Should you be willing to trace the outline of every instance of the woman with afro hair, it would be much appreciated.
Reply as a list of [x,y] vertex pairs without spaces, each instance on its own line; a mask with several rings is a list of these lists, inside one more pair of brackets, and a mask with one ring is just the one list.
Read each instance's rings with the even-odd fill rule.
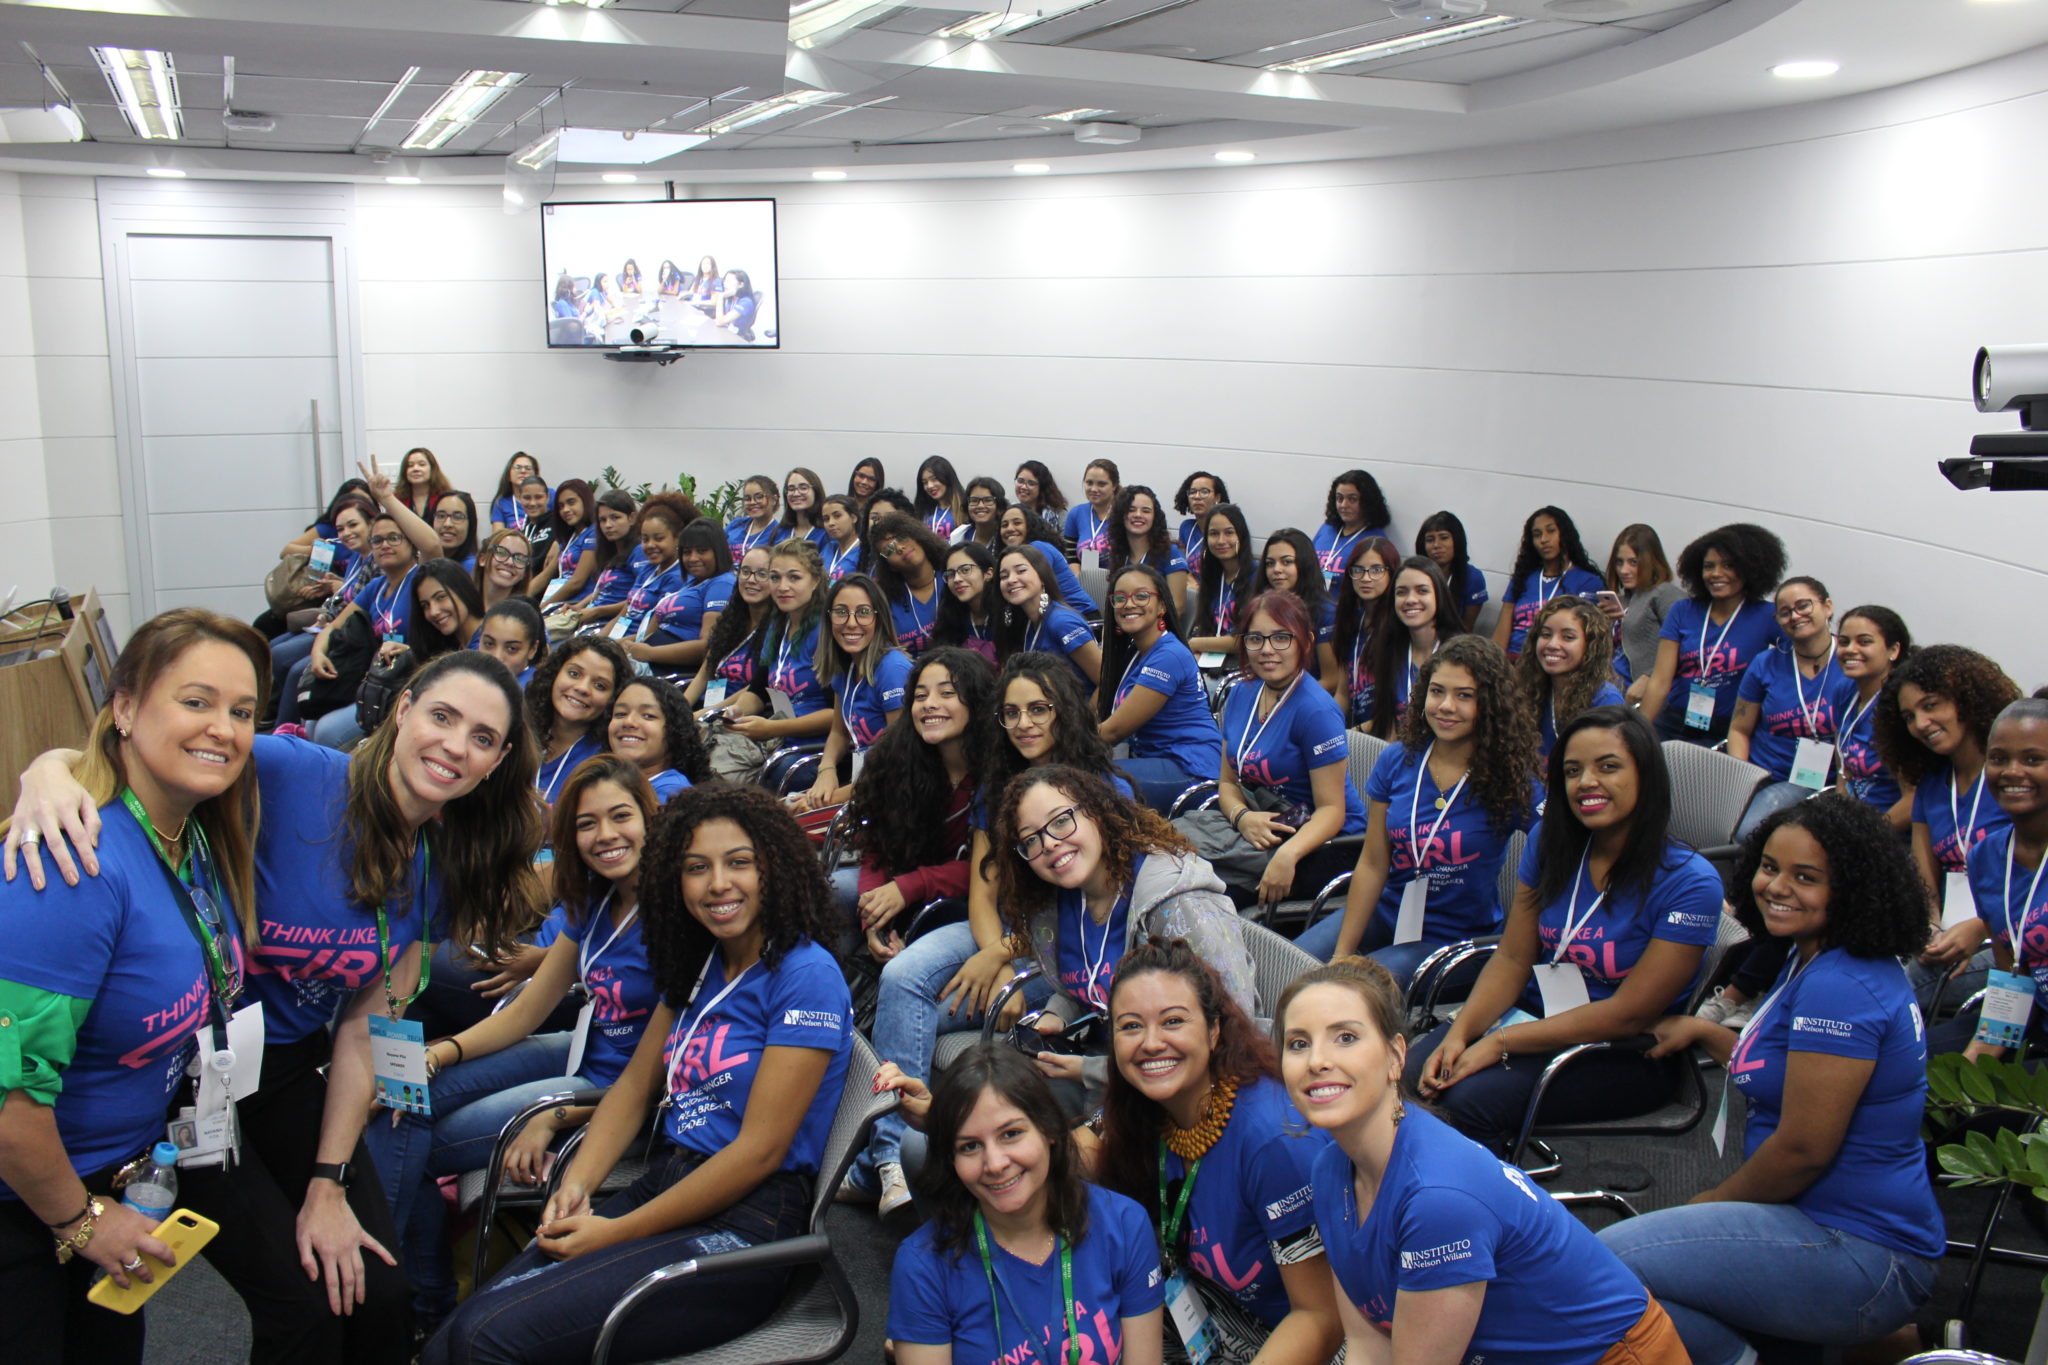
[[1676,572],[1689,597],[1672,605],[1663,621],[1655,668],[1639,704],[1644,715],[1653,719],[1660,740],[1680,739],[1707,746],[1719,743],[1728,733],[1744,672],[1758,657],[1784,639],[1766,595],[1783,578],[1786,558],[1783,542],[1765,527],[1737,522],[1709,532],[1692,541],[1681,554]]

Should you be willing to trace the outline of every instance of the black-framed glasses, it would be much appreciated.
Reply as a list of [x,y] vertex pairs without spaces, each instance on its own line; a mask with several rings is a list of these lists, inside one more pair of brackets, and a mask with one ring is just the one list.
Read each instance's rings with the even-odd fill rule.
[[1065,840],[1073,835],[1077,826],[1077,807],[1069,806],[1057,812],[1039,829],[1023,834],[1013,846],[1019,857],[1028,863],[1034,861],[1043,853],[1048,840]]
[[735,571],[737,579],[745,581],[767,581],[770,577],[770,571],[764,568],[741,568]]
[[503,546],[493,549],[492,556],[495,561],[506,564],[525,563],[529,557],[529,552],[516,550]]
[[1041,701],[1028,704],[1021,708],[1007,704],[1000,708],[997,716],[1000,727],[1005,730],[1013,730],[1027,719],[1035,726],[1042,726],[1054,717],[1056,710],[1055,704]]
[[967,498],[965,505],[970,508],[993,508],[997,502],[996,498],[985,496]]
[[1138,590],[1111,594],[1107,602],[1114,610],[1131,605],[1144,606],[1158,600],[1158,594],[1150,590]]
[[956,582],[965,581],[969,574],[977,572],[985,572],[978,564],[970,563],[946,569],[942,576],[949,582]]
[[1268,633],[1247,633],[1241,638],[1245,648],[1252,651],[1257,651],[1270,647],[1276,650],[1284,651],[1292,647],[1297,637],[1289,631],[1277,631]]
[[432,513],[432,521],[437,524],[448,522],[459,522],[468,520],[468,514],[461,508],[436,510]]
[[834,605],[827,614],[834,623],[843,624],[849,621],[870,622],[879,614],[871,605],[862,605],[850,608],[844,605]]
[[374,535],[370,537],[369,544],[374,547],[385,547],[404,543],[405,537],[399,534],[387,534],[381,535]]
[[1382,563],[1357,563],[1348,568],[1348,575],[1352,580],[1369,581],[1386,578],[1388,571]]

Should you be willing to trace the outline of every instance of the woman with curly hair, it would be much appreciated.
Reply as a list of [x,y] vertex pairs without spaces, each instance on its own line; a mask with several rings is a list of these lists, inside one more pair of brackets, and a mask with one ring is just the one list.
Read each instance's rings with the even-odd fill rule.
[[915,487],[914,514],[942,541],[950,538],[956,528],[966,523],[961,482],[951,462],[943,456],[933,455],[924,460],[919,467]]
[[1984,779],[1984,757],[1992,722],[2022,691],[1992,659],[1957,644],[1925,646],[1891,671],[1877,704],[1873,727],[1879,753],[1900,782],[1913,788],[1911,839],[1912,860],[1933,904],[1939,928],[1909,973],[1928,1013],[1939,995],[1961,1000],[1981,988],[1991,953],[1982,949],[1986,927],[1976,918],[1967,875],[1968,852],[1989,835],[2010,825],[2009,818]]
[[407,451],[401,460],[397,482],[399,495],[409,510],[422,521],[430,519],[432,510],[442,496],[452,490],[453,485],[441,468],[432,451],[423,447],[416,447]]
[[1091,691],[1101,679],[1102,650],[1089,623],[1059,598],[1052,563],[1038,544],[1006,546],[996,560],[995,589],[1005,605],[996,623],[994,644],[997,659],[1006,661],[1019,652],[1046,652],[1063,658]]
[[713,777],[699,728],[682,689],[669,679],[650,675],[634,678],[620,688],[613,703],[607,733],[610,751],[631,763],[648,780],[657,804],[664,803],[679,792]]
[[1787,940],[1792,950],[1774,988],[1741,1034],[1697,1018],[1669,1017],[1657,1023],[1655,1057],[1700,1045],[1723,1066],[1748,1103],[1744,1163],[1689,1204],[1630,1219],[1602,1231],[1601,1238],[1665,1305],[1697,1365],[1731,1365],[1756,1358],[1753,1337],[1843,1347],[1877,1339],[1910,1324],[1931,1293],[1947,1233],[1929,1179],[1921,1132],[1925,1109],[1927,1048],[1919,1011],[1899,960],[1919,952],[1929,931],[1924,900],[1903,848],[1876,811],[1843,793],[1825,793],[1771,815],[1750,837],[1736,877],[1735,916],[1754,935]]
[[1547,506],[1538,509],[1526,519],[1493,637],[1511,659],[1519,657],[1538,609],[1561,593],[1592,599],[1605,586],[1585,549],[1573,520],[1562,508]]
[[1915,646],[1909,629],[1899,614],[1886,606],[1867,604],[1844,613],[1839,625],[1836,654],[1842,671],[1855,686],[1855,697],[1845,708],[1837,730],[1843,789],[1886,815],[1887,823],[1899,834],[1910,835],[1913,789],[1888,767],[1876,745],[1875,724],[1879,701],[1891,671],[1913,654]]
[[1461,520],[1452,512],[1445,510],[1433,514],[1424,521],[1418,532],[1414,552],[1436,563],[1460,608],[1465,629],[1471,631],[1484,604],[1489,598],[1484,573],[1470,562],[1467,534]]
[[633,676],[631,664],[616,641],[603,636],[577,636],[556,647],[536,669],[525,689],[525,708],[541,759],[534,781],[544,801],[551,805],[566,776],[585,760],[602,752],[613,700],[620,686]]
[[960,1057],[930,1091],[883,1071],[884,1082],[916,1096],[937,1159],[924,1168],[920,1181],[934,1217],[902,1243],[893,1268],[887,1329],[898,1365],[948,1365],[955,1361],[1122,1362],[1126,1365],[1158,1365],[1163,1357],[1163,1301],[1156,1242],[1142,1210],[1130,1199],[1087,1182],[1084,1161],[1051,1087],[1018,1052],[1002,1044],[978,1044]]
[[[1722,890],[1719,876],[1708,862],[1669,834],[1671,791],[1663,753],[1649,725],[1624,707],[1598,707],[1568,722],[1549,760],[1545,817],[1528,840],[1500,947],[1486,965],[1458,1017],[1415,1044],[1408,1061],[1408,1078],[1460,1131],[1503,1152],[1513,1143],[1540,1073],[1561,1050],[1583,1043],[1635,1037],[1685,1002],[1719,926]],[[1674,1091],[1671,1063],[1616,1049],[1582,1061],[1550,1087],[1544,1113],[1565,1122],[1629,1116],[1654,1110]],[[1508,1020],[1517,1008],[1538,1018]]]
[[1039,460],[1024,460],[1018,465],[1013,478],[1014,502],[1035,520],[1046,524],[1057,533],[1067,512],[1068,500],[1048,467]]
[[1003,604],[998,587],[994,552],[970,539],[949,548],[941,577],[946,589],[938,610],[932,638],[934,644],[972,649],[995,668],[998,658],[995,634],[1002,615]]
[[[1028,769],[1004,787],[993,816],[996,896],[1006,927],[1054,989],[1051,998],[1032,1023],[1048,1036],[1107,1010],[1109,984],[1125,951],[1151,936],[1186,939],[1197,956],[1215,970],[1227,993],[1246,1013],[1256,1013],[1252,968],[1238,913],[1210,867],[1162,816],[1120,795],[1098,775],[1062,765]],[[1085,1113],[1101,1103],[1108,1059],[1043,1051],[1037,1058],[1047,1076],[1082,1082]]]
[[1552,598],[1537,612],[1529,631],[1533,644],[1515,663],[1517,685],[1524,705],[1537,726],[1538,744],[1536,759],[1539,769],[1555,743],[1560,726],[1591,706],[1623,705],[1623,692],[1613,679],[1613,629],[1593,601],[1573,595]]
[[685,525],[676,538],[680,585],[657,601],[640,637],[622,642],[630,658],[652,670],[677,675],[693,672],[705,656],[708,636],[730,604],[736,584],[728,541],[715,521],[701,516]]
[[[833,932],[827,886],[804,833],[776,797],[755,786],[713,783],[680,794],[656,816],[643,852],[640,897],[648,961],[659,997],[640,1045],[602,1101],[542,1218],[536,1242],[465,1303],[424,1349],[427,1365],[482,1359],[561,1363],[588,1360],[610,1308],[643,1275],[679,1260],[798,1235],[807,1225],[812,1190],[851,1056],[851,1002],[838,965],[824,944]],[[663,1299],[663,1311],[628,1321],[614,1344],[620,1359],[659,1357],[681,1339],[711,1347],[764,1322],[781,1298],[789,1271],[772,1268],[732,1271]],[[616,1163],[646,1132],[653,1112],[660,1135],[645,1175],[594,1211],[591,1197]],[[536,1274],[553,1262],[568,1263],[574,1272]]]
[[1220,719],[1222,742],[1216,804],[1176,822],[1183,832],[1195,837],[1237,900],[1270,907],[1285,899],[1309,896],[1354,861],[1348,851],[1331,847],[1330,840],[1366,833],[1366,811],[1347,777],[1348,744],[1342,712],[1307,671],[1312,626],[1299,598],[1288,592],[1269,592],[1248,602],[1239,685],[1229,693]]
[[713,745],[712,762],[717,774],[735,781],[767,780],[771,786],[783,763],[794,759],[796,751],[773,752],[786,743],[827,736],[832,722],[830,690],[817,671],[826,582],[817,546],[800,538],[780,542],[770,551],[766,581],[773,608],[760,639],[757,667],[748,689],[729,697],[721,709],[723,725]]
[[1450,639],[1463,634],[1462,616],[1434,562],[1420,555],[1403,560],[1394,574],[1387,598],[1388,606],[1371,639],[1372,714],[1366,728],[1376,736],[1390,738],[1397,734],[1419,682],[1419,669]]
[[882,461],[874,457],[865,457],[855,463],[850,473],[847,494],[861,504],[887,485],[885,468]]
[[1312,1163],[1330,1139],[1313,1128],[1305,1137],[1279,1077],[1274,1045],[1223,991],[1214,974],[1184,942],[1152,938],[1133,946],[1120,961],[1110,992],[1113,1066],[1108,1073],[1095,1181],[1134,1200],[1151,1215],[1168,1269],[1191,1281],[1208,1309],[1216,1362],[1260,1360],[1271,1365],[1324,1365],[1338,1349],[1341,1331],[1310,1189]]
[[1744,672],[1783,638],[1771,607],[1760,595],[1784,576],[1784,545],[1774,533],[1755,524],[1735,523],[1708,532],[1687,545],[1678,562],[1678,578],[1690,596],[1671,605],[1661,629],[1656,663],[1638,706],[1653,719],[1660,740],[1681,739],[1709,747],[1724,738],[1731,722]]
[[[880,586],[863,574],[852,574],[828,585],[824,595],[825,629],[819,633],[814,669],[834,695],[835,707],[814,786],[797,798],[797,810],[809,812],[835,807],[848,800],[867,752],[899,718],[905,706],[912,666],[911,659],[897,644],[891,616]],[[841,783],[841,766],[850,757],[852,773]]]
[[1123,764],[1147,804],[1164,813],[1188,786],[1218,778],[1221,737],[1194,657],[1180,637],[1178,613],[1164,578],[1148,564],[1129,564],[1109,579],[1107,600],[1113,627],[1105,646],[1096,703],[1102,738],[1112,745],[1127,743],[1129,753]]
[[881,519],[892,514],[903,516],[914,522],[920,522],[914,512],[914,500],[907,494],[895,488],[881,488],[863,504],[861,511],[862,536],[860,556],[854,570],[875,577],[880,565],[876,532]]
[[1083,483],[1084,502],[1073,506],[1067,511],[1063,528],[1065,538],[1080,562],[1107,568],[1114,523],[1112,508],[1121,485],[1120,471],[1113,460],[1101,458],[1090,462],[1084,470]]
[[1342,913],[1309,928],[1297,940],[1307,952],[1330,961],[1363,951],[1387,968],[1404,987],[1426,955],[1444,945],[1500,932],[1499,876],[1510,836],[1530,825],[1541,794],[1530,775],[1535,759],[1535,724],[1516,692],[1513,671],[1498,647],[1483,637],[1463,634],[1424,663],[1417,674],[1422,700],[1404,715],[1400,741],[1382,752],[1367,783],[1368,827]]
[[1369,727],[1376,713],[1373,642],[1392,616],[1392,586],[1404,562],[1399,550],[1385,537],[1369,537],[1354,546],[1344,570],[1333,585],[1334,619],[1331,650],[1339,668],[1339,685],[1335,694],[1352,728]]
[[871,522],[870,536],[875,552],[874,576],[889,602],[898,641],[907,653],[916,656],[930,644],[942,595],[939,573],[947,558],[948,542],[923,522],[905,514],[890,512]]
[[1186,557],[1167,527],[1156,494],[1145,485],[1127,485],[1120,488],[1112,505],[1106,567],[1113,578],[1122,566],[1134,563],[1148,564],[1165,579],[1176,612],[1184,612],[1189,568]]
[[1300,599],[1315,629],[1314,672],[1324,689],[1334,697],[1342,689],[1343,679],[1335,649],[1336,603],[1321,572],[1317,568],[1316,550],[1306,533],[1292,527],[1275,530],[1267,538],[1252,587],[1254,596],[1274,591],[1289,591]]
[[978,476],[968,482],[963,503],[965,514],[963,521],[949,535],[950,542],[954,544],[972,541],[992,551],[1000,546],[1000,519],[1010,505],[1007,494],[999,479],[988,476]]
[[1329,484],[1324,517],[1313,540],[1313,553],[1326,584],[1333,584],[1360,540],[1386,536],[1391,519],[1390,509],[1375,477],[1360,468],[1339,473]]
[[1177,533],[1177,540],[1192,574],[1199,574],[1206,547],[1206,526],[1209,512],[1217,506],[1229,502],[1227,487],[1221,477],[1207,471],[1197,471],[1185,477],[1174,496],[1173,507],[1183,518]]
[[[1199,557],[1196,602],[1189,623],[1189,648],[1198,654],[1212,653],[1235,659],[1239,653],[1240,605],[1252,601],[1255,572],[1251,534],[1242,510],[1232,503],[1215,503],[1199,519],[1199,543],[1207,548]],[[1191,565],[1198,560],[1190,555]]]

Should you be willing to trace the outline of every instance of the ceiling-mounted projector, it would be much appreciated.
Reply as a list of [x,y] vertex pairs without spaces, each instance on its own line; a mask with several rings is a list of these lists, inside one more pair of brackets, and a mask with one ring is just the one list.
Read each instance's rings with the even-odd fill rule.
[[1454,18],[1467,18],[1484,14],[1487,0],[1387,0],[1389,10],[1396,17],[1424,21],[1435,21]]

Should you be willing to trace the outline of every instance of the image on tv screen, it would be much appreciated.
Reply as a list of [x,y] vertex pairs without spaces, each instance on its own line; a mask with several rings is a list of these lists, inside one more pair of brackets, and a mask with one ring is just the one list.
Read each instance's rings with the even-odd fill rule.
[[544,204],[541,212],[548,342],[551,347],[632,345],[636,328],[648,344],[706,347],[775,349],[779,343],[775,200],[742,200],[573,203]]

